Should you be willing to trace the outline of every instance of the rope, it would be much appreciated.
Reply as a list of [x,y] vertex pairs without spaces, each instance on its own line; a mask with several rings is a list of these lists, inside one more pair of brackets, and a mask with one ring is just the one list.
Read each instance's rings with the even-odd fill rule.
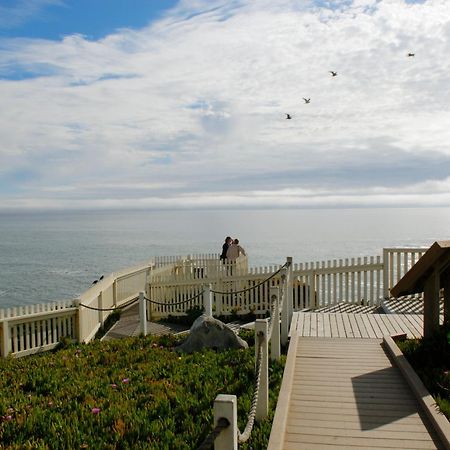
[[261,282],[256,285],[249,288],[244,289],[237,291],[231,292],[221,291],[211,290],[212,293],[217,294],[227,295],[230,294],[236,295],[238,294],[247,292],[255,289],[269,281],[273,278],[285,268],[289,263],[287,262],[282,266],[275,272],[267,278]]
[[248,420],[245,428],[242,434],[238,429],[238,442],[242,443],[246,442],[249,438],[251,434],[254,424],[259,395],[260,383],[262,368],[262,361],[263,351],[261,335],[259,333],[258,345],[259,345],[256,365],[257,369],[254,392],[253,397],[251,408],[248,416]]
[[198,450],[209,450],[213,448],[215,439],[219,436],[220,433],[230,425],[230,422],[225,418],[220,418],[215,428],[214,428],[200,445],[197,449]]
[[277,303],[274,299],[272,302],[270,316],[270,323],[267,335],[269,339],[272,335],[273,327],[275,322],[274,318],[275,316],[275,312],[277,304]]
[[144,299],[150,303],[162,306],[176,306],[184,304],[192,301],[203,295],[204,291],[202,290],[201,292],[190,298],[186,300],[181,301],[172,303],[169,303],[161,302],[144,297]]
[[126,308],[126,307],[131,305],[138,301],[138,298],[136,298],[118,307],[108,308],[99,308],[90,306],[80,303],[79,302],[79,306],[81,306],[87,309],[98,311],[111,311],[120,310]]

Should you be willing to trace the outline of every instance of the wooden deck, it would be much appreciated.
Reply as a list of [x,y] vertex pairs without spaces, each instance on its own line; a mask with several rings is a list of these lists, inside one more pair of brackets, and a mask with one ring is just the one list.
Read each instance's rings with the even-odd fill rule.
[[[334,318],[336,326],[323,327],[322,334],[326,328],[343,334],[348,327],[351,339],[335,337],[307,337],[293,331],[282,385],[269,443],[268,450],[313,450],[317,449],[330,450],[421,449],[438,449],[443,448],[398,368],[393,366],[381,344],[382,340],[368,336],[356,338],[354,330],[355,324],[362,335],[358,323],[368,326],[372,322],[342,317],[341,327],[337,325],[339,318]],[[318,335],[319,323],[329,323],[312,313],[301,313],[295,326],[303,332]],[[379,322],[379,330],[388,328],[388,322]],[[371,334],[376,334],[373,327]]]
[[370,314],[336,313],[300,312],[294,312],[290,333],[302,336],[309,337],[351,338],[380,339],[386,335],[397,335],[406,333],[408,338],[418,338],[422,336],[423,330],[423,316],[418,314]]

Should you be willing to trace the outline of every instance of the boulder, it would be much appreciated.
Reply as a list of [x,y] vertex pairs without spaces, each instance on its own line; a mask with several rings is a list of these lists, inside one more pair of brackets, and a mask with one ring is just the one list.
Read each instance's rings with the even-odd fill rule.
[[191,326],[189,335],[185,341],[179,346],[175,350],[187,353],[198,351],[204,348],[210,348],[219,350],[230,349],[248,348],[248,344],[233,332],[234,331],[220,320],[203,315],[196,319],[192,326]]

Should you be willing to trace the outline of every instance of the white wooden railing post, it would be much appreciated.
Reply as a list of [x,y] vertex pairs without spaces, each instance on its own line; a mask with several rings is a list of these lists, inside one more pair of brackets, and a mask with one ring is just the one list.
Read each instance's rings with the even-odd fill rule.
[[204,314],[208,317],[212,317],[213,316],[212,311],[212,299],[211,284],[206,284],[208,285],[203,285],[203,304],[205,312]]
[[256,361],[258,356],[259,344],[263,345],[262,346],[261,373],[259,390],[258,401],[256,409],[255,420],[260,421],[266,418],[268,414],[269,393],[268,384],[269,379],[268,374],[268,319],[257,319],[255,322],[255,345]]
[[289,329],[292,320],[293,312],[293,258],[288,256],[286,261],[288,265],[287,269],[286,291],[287,295],[287,299],[286,299],[288,307],[288,327]]
[[237,399],[235,395],[231,395],[219,394],[214,401],[214,427],[216,427],[220,419],[223,418],[227,419],[230,424],[226,429],[222,430],[220,434],[216,438],[214,444],[214,450],[238,450],[238,437],[237,414]]
[[7,357],[10,351],[11,351],[10,344],[9,325],[8,321],[4,320],[2,323],[2,357]]
[[280,299],[280,287],[270,287],[270,303],[275,302],[274,315],[271,317],[271,321],[273,321],[272,335],[270,336],[271,348],[270,356],[271,360],[279,360],[281,354],[280,331],[280,313],[279,309]]
[[383,298],[389,298],[389,252],[387,249],[383,249]]
[[289,325],[289,317],[288,298],[286,286],[286,283],[288,275],[288,270],[286,267],[281,273],[280,293],[282,293],[281,304],[282,304],[281,313],[281,345],[286,346],[288,341]]
[[145,337],[147,334],[147,327],[146,306],[146,302],[144,294],[144,292],[139,292],[139,309],[140,327],[140,331]]

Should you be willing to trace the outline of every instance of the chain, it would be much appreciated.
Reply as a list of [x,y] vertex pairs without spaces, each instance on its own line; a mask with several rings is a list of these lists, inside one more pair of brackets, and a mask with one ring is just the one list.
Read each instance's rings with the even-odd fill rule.
[[96,311],[111,311],[120,310],[125,308],[133,304],[138,301],[138,298],[136,298],[124,304],[117,307],[109,308],[99,308],[90,306],[80,303],[79,302],[79,306],[84,307],[84,308]]
[[145,300],[150,303],[162,306],[176,306],[188,303],[189,302],[198,298],[203,295],[204,291],[201,291],[201,292],[188,299],[182,301],[171,303],[167,303],[161,302],[144,297]]
[[249,288],[244,289],[237,291],[232,292],[222,291],[211,290],[212,293],[217,294],[227,295],[231,294],[235,295],[247,292],[255,289],[259,287],[269,281],[273,278],[285,268],[289,263],[287,262],[282,266],[275,272],[267,278],[261,282],[256,285]]

